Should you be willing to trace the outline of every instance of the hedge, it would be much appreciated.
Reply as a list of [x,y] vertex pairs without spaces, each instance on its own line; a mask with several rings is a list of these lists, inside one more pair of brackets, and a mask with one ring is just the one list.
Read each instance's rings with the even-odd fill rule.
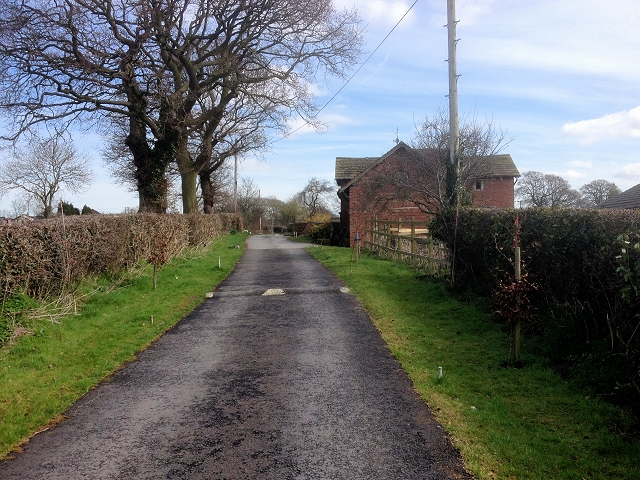
[[[494,210],[467,209],[459,212],[455,249],[455,288],[474,290],[484,295],[491,295],[501,279],[513,273],[512,261],[517,217],[519,226],[519,238],[524,266],[523,270],[538,288],[529,292],[535,315],[528,328],[528,334],[540,340],[543,350],[568,374],[615,400],[640,402],[640,211],[580,209],[550,209]],[[449,212],[437,216],[431,224],[432,234],[453,246],[455,213]]]
[[38,220],[25,224],[0,226],[0,285],[2,289],[3,305],[12,295],[23,294],[40,299],[58,295],[75,284],[79,280],[91,274],[115,273],[144,261],[162,265],[188,247],[206,245],[233,228],[240,228],[238,217],[230,214],[208,215],[168,215],[137,214],[133,215],[95,215],[62,217],[46,220]]

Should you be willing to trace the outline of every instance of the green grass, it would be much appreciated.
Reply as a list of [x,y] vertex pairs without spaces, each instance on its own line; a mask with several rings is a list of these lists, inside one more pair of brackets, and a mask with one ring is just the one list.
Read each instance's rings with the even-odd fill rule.
[[55,323],[40,320],[31,326],[35,335],[20,337],[14,345],[0,348],[0,457],[5,455],[35,432],[59,421],[64,411],[76,400],[127,362],[201,303],[206,292],[211,291],[235,266],[244,248],[228,248],[244,244],[246,235],[236,234],[223,237],[211,247],[173,260],[158,271],[157,289],[153,290],[152,267],[146,268],[143,273],[124,280],[113,290],[106,279],[95,280],[80,287],[84,292],[98,290],[81,305],[78,314],[61,318]]
[[289,240],[301,243],[308,243],[312,244],[316,242],[310,237],[299,235],[296,236],[292,235],[286,236]]
[[[350,250],[331,247],[309,248],[313,255],[346,282],[354,294],[361,300],[393,354],[402,364],[414,383],[416,389],[428,404],[461,452],[467,469],[481,479],[640,479],[640,441],[623,434],[628,418],[622,410],[590,396],[560,378],[544,358],[535,355],[523,344],[523,369],[503,367],[508,357],[509,341],[503,327],[494,322],[486,310],[471,303],[464,303],[449,295],[442,280],[417,280],[415,271],[404,265],[364,255],[357,264],[350,260]],[[438,366],[443,368],[443,379],[437,379]]]

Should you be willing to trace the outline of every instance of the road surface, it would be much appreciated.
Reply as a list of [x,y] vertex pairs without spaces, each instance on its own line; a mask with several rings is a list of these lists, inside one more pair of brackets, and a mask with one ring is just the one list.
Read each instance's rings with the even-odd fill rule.
[[470,478],[443,431],[413,389],[410,380],[390,353],[359,303],[333,275],[301,248],[305,246],[280,237],[249,237],[248,248],[237,267],[209,299],[106,383],[89,392],[66,412],[68,419],[53,429],[35,436],[13,460],[0,462],[0,479],[413,479],[447,479]]

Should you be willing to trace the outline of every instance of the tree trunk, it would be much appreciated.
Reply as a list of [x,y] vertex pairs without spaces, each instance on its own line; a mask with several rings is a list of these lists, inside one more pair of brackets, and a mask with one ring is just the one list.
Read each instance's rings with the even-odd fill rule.
[[168,183],[166,177],[166,166],[163,161],[154,160],[152,154],[151,158],[142,158],[134,156],[134,162],[136,166],[136,177],[138,182],[139,208],[139,213],[166,213],[168,204],[167,199]]
[[198,212],[197,185],[198,174],[200,170],[192,159],[187,147],[187,139],[185,138],[180,144],[176,152],[176,160],[181,178],[181,185],[183,208],[183,214]]
[[197,194],[197,172],[192,169],[185,171],[181,171],[181,184],[182,190],[183,212],[184,214],[193,213],[197,213],[199,209]]
[[147,142],[146,135],[146,127],[134,118],[131,118],[129,126],[129,133],[125,142],[132,154],[139,197],[139,213],[165,213],[167,209],[167,197],[168,183],[166,177],[166,170],[169,163],[173,158],[175,149],[169,140],[157,140],[152,150]]
[[214,196],[214,189],[211,180],[210,174],[208,170],[203,169],[199,174],[201,188],[202,192],[203,202],[203,209],[205,214],[213,214]]
[[200,184],[202,192],[204,211],[205,214],[209,214],[213,213],[216,196],[220,190],[220,186],[216,182],[212,181],[212,176],[223,164],[227,156],[219,156],[213,159],[211,153],[211,148],[205,150],[199,155],[198,162],[201,167],[199,172]]

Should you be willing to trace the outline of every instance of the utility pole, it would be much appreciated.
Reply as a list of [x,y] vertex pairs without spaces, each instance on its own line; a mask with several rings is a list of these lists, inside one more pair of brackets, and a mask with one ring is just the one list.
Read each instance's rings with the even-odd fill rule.
[[460,138],[459,132],[457,76],[457,61],[456,50],[457,46],[456,31],[457,22],[455,12],[455,0],[447,0],[448,55],[449,84],[450,142],[450,169],[447,181],[447,189],[453,196],[449,199],[450,205],[455,208],[455,212],[454,235],[451,253],[451,282],[455,282],[455,269],[457,238],[458,219],[460,199],[460,164],[461,160],[459,156]]
[[260,190],[258,190],[258,202],[259,222],[259,231],[261,235],[262,233],[262,210],[261,199]]
[[236,153],[234,156],[235,161],[234,176],[234,214],[237,214],[237,200],[238,178],[238,157]]
[[456,164],[456,159],[459,149],[459,125],[458,116],[457,63],[456,48],[457,44],[456,33],[456,27],[457,23],[455,13],[455,0],[447,0],[448,55],[449,85],[449,103],[450,125],[450,160],[452,164]]

